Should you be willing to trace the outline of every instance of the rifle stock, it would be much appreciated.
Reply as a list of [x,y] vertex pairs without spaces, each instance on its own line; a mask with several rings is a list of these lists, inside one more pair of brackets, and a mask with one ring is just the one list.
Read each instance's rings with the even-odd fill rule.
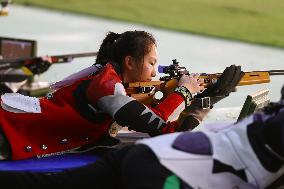
[[130,96],[134,98],[140,102],[144,104],[145,104],[149,105],[153,103],[153,100],[155,100],[153,97],[157,91],[158,87],[164,82],[160,81],[151,81],[149,82],[135,82],[126,84],[125,89],[126,87],[126,93]]
[[238,86],[247,85],[257,84],[268,83],[270,82],[270,76],[269,72],[264,72],[266,71],[260,72],[258,72],[254,71],[256,72],[245,72],[245,74],[240,81],[238,85]]

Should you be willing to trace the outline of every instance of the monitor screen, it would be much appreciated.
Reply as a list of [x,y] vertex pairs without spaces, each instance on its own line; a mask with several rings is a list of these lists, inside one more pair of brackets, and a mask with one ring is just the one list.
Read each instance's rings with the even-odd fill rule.
[[17,58],[28,57],[32,57],[36,56],[36,46],[37,44],[35,40],[20,39],[12,38],[8,38],[0,37],[0,54],[4,59],[7,58]]

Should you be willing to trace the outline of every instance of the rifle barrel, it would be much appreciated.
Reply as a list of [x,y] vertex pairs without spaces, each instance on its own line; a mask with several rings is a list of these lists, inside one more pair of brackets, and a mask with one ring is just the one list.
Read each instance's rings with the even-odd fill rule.
[[70,57],[75,58],[82,57],[97,56],[97,52],[86,52],[88,53],[83,53],[69,54],[64,55],[50,56],[53,57]]
[[[270,74],[268,75],[284,75],[284,70],[269,70],[265,71],[251,71],[254,72],[266,72]],[[251,73],[249,72],[244,72],[247,73]]]
[[[14,58],[4,59],[0,59],[0,70],[11,68],[15,68],[23,66],[28,62],[28,63],[41,61],[41,57],[25,57],[21,58]],[[72,58],[70,59],[82,57],[96,56],[97,54],[97,52],[87,52],[85,53],[68,54],[62,55],[58,55],[50,56],[52,60],[53,59],[58,60],[67,59]],[[63,61],[59,61],[58,63],[63,63]],[[53,62],[51,63],[55,63],[57,62]]]
[[268,71],[270,75],[284,75],[284,70],[270,70]]

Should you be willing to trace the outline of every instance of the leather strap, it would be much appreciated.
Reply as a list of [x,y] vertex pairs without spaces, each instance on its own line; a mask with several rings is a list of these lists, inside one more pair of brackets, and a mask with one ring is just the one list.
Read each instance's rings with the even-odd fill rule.
[[211,97],[204,97],[202,98],[195,98],[195,99],[199,105],[200,108],[205,109],[211,109],[213,106],[213,104],[211,100]]

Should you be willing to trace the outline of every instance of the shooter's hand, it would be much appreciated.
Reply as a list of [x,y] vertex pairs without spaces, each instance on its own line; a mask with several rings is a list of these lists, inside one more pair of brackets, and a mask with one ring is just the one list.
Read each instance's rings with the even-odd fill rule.
[[191,74],[189,75],[183,75],[180,79],[178,85],[179,86],[183,86],[187,88],[190,92],[191,93],[193,94],[204,90],[204,86],[201,85],[205,82],[204,81],[203,79],[199,79],[199,74]]
[[211,85],[201,93],[196,95],[195,98],[199,98],[210,97],[210,102],[212,105],[216,103],[222,99],[228,96],[233,91],[234,91],[237,85],[243,76],[245,72],[241,71],[241,66],[231,65],[231,66],[226,68],[223,72],[221,76],[218,78],[217,82]]

